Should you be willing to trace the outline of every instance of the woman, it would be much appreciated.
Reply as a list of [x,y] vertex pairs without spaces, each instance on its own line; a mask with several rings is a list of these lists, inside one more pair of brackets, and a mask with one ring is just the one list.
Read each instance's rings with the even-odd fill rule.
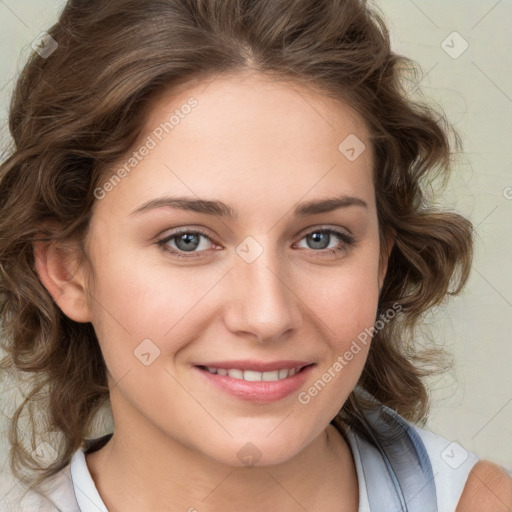
[[[26,468],[41,471],[19,506],[24,510],[192,511],[243,510],[445,511],[508,510],[512,483],[502,469],[418,427],[427,416],[428,398],[422,379],[433,356],[414,353],[410,335],[422,314],[462,288],[469,274],[472,251],[471,224],[461,215],[435,210],[422,190],[426,179],[450,166],[448,133],[430,108],[408,100],[400,81],[405,58],[393,54],[382,18],[360,1],[150,0],[146,2],[120,1],[70,1],[21,74],[13,100],[9,124],[16,146],[1,168],[0,194],[2,210],[0,250],[3,336],[7,353],[3,366],[31,372],[32,398],[45,400],[47,431],[33,421],[33,431],[43,435],[31,448],[24,447],[17,428],[23,406],[17,410],[10,433],[13,472],[27,484]],[[111,407],[115,433],[86,441],[93,418],[104,403]],[[47,441],[51,432],[60,434],[58,441]]]

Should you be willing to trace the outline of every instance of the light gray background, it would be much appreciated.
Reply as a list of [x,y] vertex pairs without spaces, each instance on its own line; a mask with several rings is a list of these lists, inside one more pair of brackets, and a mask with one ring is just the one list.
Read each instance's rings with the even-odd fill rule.
[[[465,156],[459,161],[443,202],[470,217],[477,232],[477,253],[471,278],[463,295],[451,301],[446,308],[437,310],[426,319],[433,336],[455,355],[455,370],[431,381],[433,400],[428,428],[451,441],[455,441],[480,457],[493,460],[512,472],[512,236],[512,75],[510,51],[512,47],[512,2],[508,0],[381,0],[377,2],[391,28],[394,50],[416,59],[423,71],[421,86],[426,96],[441,106],[464,138]],[[8,138],[6,122],[8,103],[16,75],[31,51],[30,43],[56,21],[58,13],[66,2],[53,0],[0,0],[0,141],[3,147]],[[0,468],[5,468],[7,451],[5,431],[10,401],[4,399],[0,409]],[[442,47],[449,44],[453,56],[459,52],[466,40],[469,48],[456,59],[449,55]],[[8,485],[6,478],[2,478],[2,497]],[[455,30],[460,36],[450,36]]]

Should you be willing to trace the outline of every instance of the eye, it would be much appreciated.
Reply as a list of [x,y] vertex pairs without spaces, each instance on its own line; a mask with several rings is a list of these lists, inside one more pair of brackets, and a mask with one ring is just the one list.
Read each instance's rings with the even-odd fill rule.
[[[184,259],[190,259],[201,257],[201,253],[207,252],[209,242],[202,243],[202,239],[213,243],[207,233],[197,229],[194,230],[184,230],[172,233],[166,237],[156,242],[160,248],[174,257]],[[305,240],[309,244],[312,251],[318,257],[326,257],[341,252],[347,252],[350,246],[354,245],[355,241],[354,237],[346,233],[332,229],[316,229],[303,236],[300,241]],[[338,238],[338,242],[331,246],[334,234],[334,243]]]
[[[211,240],[206,233],[200,230],[184,230],[172,234],[158,241],[157,244],[159,246],[165,251],[170,253],[178,258],[184,258],[189,259],[201,256],[197,254],[192,254],[195,252],[204,252],[205,246],[209,244],[201,244],[201,239]],[[169,247],[170,242],[174,242],[174,247]],[[199,248],[204,249],[200,251],[195,250]]]
[[[310,247],[314,249],[318,256],[323,257],[335,254],[341,252],[347,252],[350,246],[354,246],[355,240],[353,236],[343,232],[332,229],[317,229],[306,234],[301,240],[306,240],[306,242]],[[333,234],[334,236],[334,245],[330,245],[333,240]],[[338,241],[336,244],[336,237]]]

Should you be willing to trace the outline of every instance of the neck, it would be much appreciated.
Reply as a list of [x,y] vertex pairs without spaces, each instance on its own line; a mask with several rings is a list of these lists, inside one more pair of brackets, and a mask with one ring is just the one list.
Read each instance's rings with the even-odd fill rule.
[[117,428],[109,442],[101,449],[86,455],[87,465],[99,492],[109,512],[152,511],[166,511],[213,512],[221,510],[241,510],[250,511],[277,510],[287,512],[303,510],[345,511],[356,512],[358,499],[357,479],[353,458],[346,442],[334,426],[330,425],[299,453],[282,463],[268,466],[236,467],[224,464],[190,448],[162,434],[149,433],[140,428],[124,429]]

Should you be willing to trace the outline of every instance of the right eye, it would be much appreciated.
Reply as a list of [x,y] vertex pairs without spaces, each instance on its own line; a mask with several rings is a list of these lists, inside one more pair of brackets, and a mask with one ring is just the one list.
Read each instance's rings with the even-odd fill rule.
[[[196,253],[206,252],[204,245],[209,245],[207,244],[201,244],[201,239],[211,240],[205,232],[196,229],[194,230],[182,230],[175,232],[156,242],[156,243],[161,249],[175,257],[188,259],[200,257],[201,255]],[[202,245],[203,245],[203,250],[195,251]],[[168,247],[171,242],[173,243],[175,247]]]

